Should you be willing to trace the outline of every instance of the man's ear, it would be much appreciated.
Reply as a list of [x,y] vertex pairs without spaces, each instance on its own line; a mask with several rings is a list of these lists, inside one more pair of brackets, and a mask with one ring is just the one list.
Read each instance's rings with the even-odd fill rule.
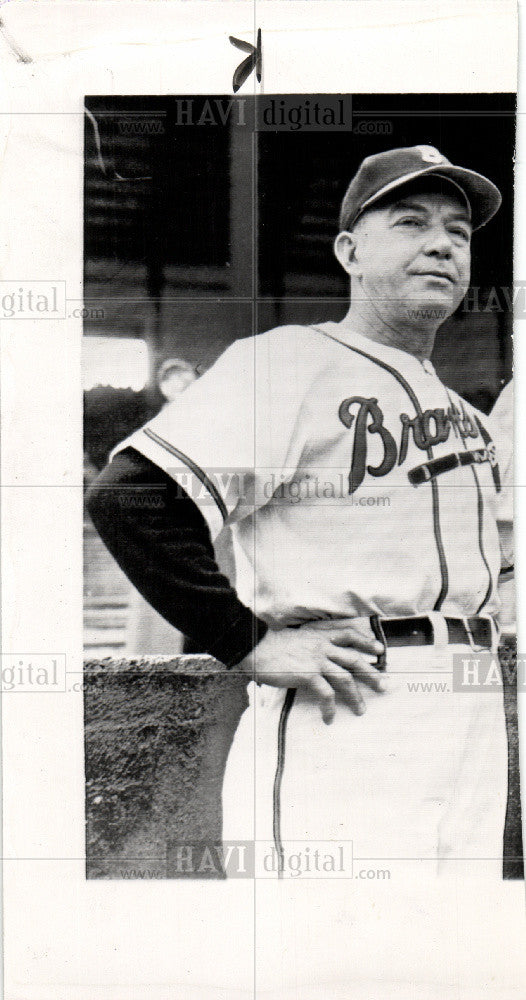
[[337,236],[334,242],[334,253],[338,261],[347,274],[351,275],[355,269],[355,257],[356,241],[352,232],[346,231],[342,231]]

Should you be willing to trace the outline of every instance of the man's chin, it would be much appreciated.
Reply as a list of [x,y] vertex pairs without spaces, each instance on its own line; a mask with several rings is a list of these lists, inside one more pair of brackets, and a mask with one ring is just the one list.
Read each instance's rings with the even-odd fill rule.
[[439,295],[427,296],[421,299],[412,299],[406,303],[406,314],[408,318],[414,321],[419,319],[424,322],[444,322],[455,310],[458,303],[452,299],[451,293]]

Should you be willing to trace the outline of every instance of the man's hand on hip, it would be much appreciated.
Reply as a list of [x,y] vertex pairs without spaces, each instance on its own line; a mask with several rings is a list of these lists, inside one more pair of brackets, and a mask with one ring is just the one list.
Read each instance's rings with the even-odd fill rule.
[[363,654],[378,655],[385,649],[377,640],[360,632],[351,619],[333,619],[317,622],[310,622],[299,627],[268,631],[262,640],[238,666],[258,682],[278,687],[310,689],[319,703],[323,720],[327,725],[333,721],[336,709],[336,693],[359,716],[365,711],[365,703],[360,691],[359,682],[366,684],[378,693],[386,690],[382,674]]

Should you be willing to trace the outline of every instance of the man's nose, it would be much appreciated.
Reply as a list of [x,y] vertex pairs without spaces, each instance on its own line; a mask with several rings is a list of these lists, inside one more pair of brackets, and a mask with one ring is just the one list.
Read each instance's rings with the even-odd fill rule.
[[429,254],[432,254],[443,257],[451,257],[453,246],[452,239],[448,231],[441,226],[434,226],[427,235],[424,246],[424,251]]

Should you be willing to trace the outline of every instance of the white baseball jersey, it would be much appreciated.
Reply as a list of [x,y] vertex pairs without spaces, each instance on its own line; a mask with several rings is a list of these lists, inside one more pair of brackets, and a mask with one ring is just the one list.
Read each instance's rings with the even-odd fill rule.
[[239,597],[272,627],[328,616],[405,615],[435,610],[454,615],[493,613],[499,608],[496,586],[501,563],[497,523],[499,472],[487,418],[442,384],[431,365],[403,351],[375,343],[351,331],[345,321],[317,326],[285,326],[232,344],[211,369],[152,420],[118,447],[131,445],[181,483],[201,507],[215,537],[225,523],[231,527],[236,555],[236,585]]
[[514,438],[513,427],[514,408],[513,401],[513,383],[511,380],[501,392],[490,415],[491,427],[499,452],[502,456],[500,467],[502,486],[498,501],[499,530],[501,545],[503,568],[499,584],[499,597],[501,606],[499,620],[501,628],[505,631],[516,632],[516,600],[514,574],[513,486],[514,480],[513,442]]
[[495,440],[499,454],[500,468],[502,487],[498,499],[498,515],[502,554],[503,568],[512,567],[514,559],[513,528],[513,494],[514,472],[513,449],[514,432],[513,428],[514,418],[513,380],[504,387],[490,414],[490,428]]

